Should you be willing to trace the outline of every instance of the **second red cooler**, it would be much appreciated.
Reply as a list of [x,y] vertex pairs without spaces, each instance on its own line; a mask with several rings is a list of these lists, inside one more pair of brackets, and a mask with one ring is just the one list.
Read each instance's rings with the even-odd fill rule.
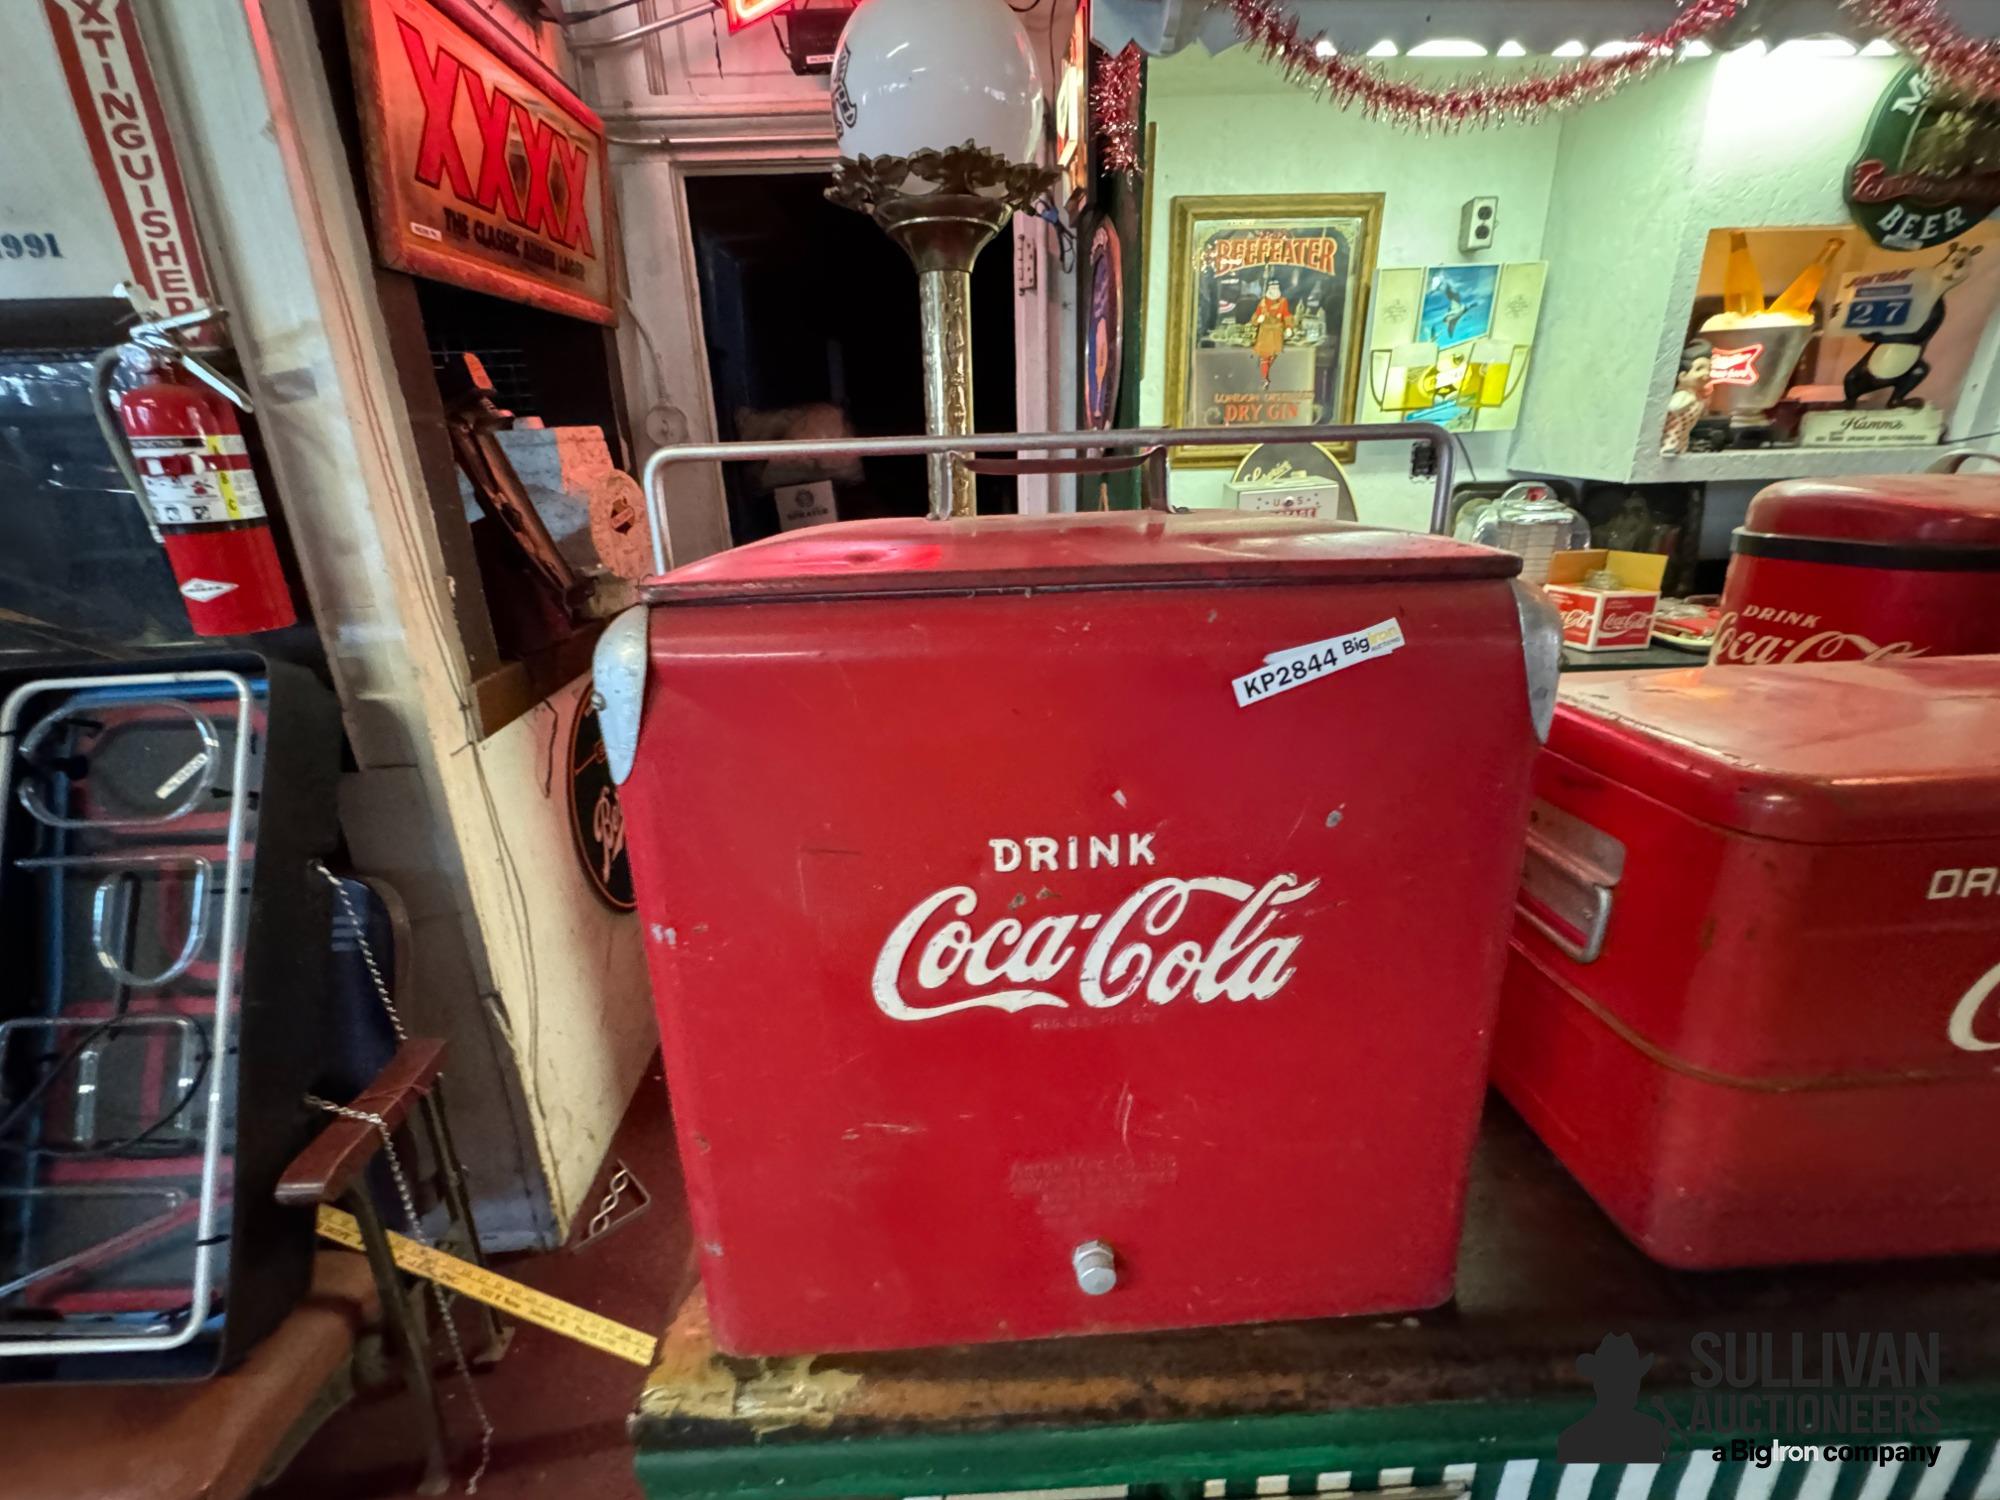
[[1532,696],[1553,705],[1554,614],[1513,587],[1517,558],[1443,539],[1270,517],[1128,514],[842,523],[752,545],[657,579],[599,652],[607,742],[625,810],[697,1243],[717,1338],[732,1353],[773,1354],[1321,1316],[1434,1305],[1449,1296],[1536,742]]
[[1537,770],[1527,866],[1493,1069],[1500,1088],[1622,1230],[1658,1260],[1693,1268],[2000,1250],[2000,1187],[1987,1146],[2000,1131],[2000,657],[1618,673],[1566,683],[1549,745]]
[[1744,527],[1736,531],[1711,664],[1735,666],[2000,653],[2000,479],[1987,475],[1925,474],[1787,481],[1768,487],[1751,503]]

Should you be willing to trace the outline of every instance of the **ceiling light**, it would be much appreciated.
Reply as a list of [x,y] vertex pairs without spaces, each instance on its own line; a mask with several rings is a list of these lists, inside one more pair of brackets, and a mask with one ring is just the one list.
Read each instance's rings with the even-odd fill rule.
[[1875,38],[1861,48],[1859,55],[1873,58],[1899,56],[1899,50],[1894,44],[1885,38]]
[[1514,40],[1502,41],[1496,51],[1496,55],[1500,57],[1516,58],[1526,56],[1528,51],[1522,44]]
[[1622,39],[1604,42],[1590,51],[1592,56],[1601,58],[1625,56],[1647,50],[1646,44],[1630,39]]
[[1584,43],[1578,40],[1572,40],[1563,43],[1552,49],[1550,56],[1565,58],[1573,58],[1585,56],[1588,51]]
[[1451,57],[1458,58],[1481,57],[1488,55],[1487,48],[1479,42],[1467,39],[1444,38],[1422,42],[1411,48],[1408,55],[1412,57]]
[[1373,58],[1391,58],[1399,56],[1399,49],[1393,41],[1386,38],[1378,42],[1367,51],[1367,56]]
[[1713,55],[1713,49],[1705,42],[1697,39],[1684,44],[1682,48],[1682,57],[1687,58],[1705,58]]
[[1317,57],[1323,60],[1332,58],[1337,55],[1337,47],[1327,38],[1323,36],[1317,39],[1314,44],[1314,52]]
[[1795,57],[1800,56],[1831,58],[1842,58],[1856,56],[1857,49],[1853,43],[1843,38],[1830,36],[1791,39],[1780,44],[1774,55]]

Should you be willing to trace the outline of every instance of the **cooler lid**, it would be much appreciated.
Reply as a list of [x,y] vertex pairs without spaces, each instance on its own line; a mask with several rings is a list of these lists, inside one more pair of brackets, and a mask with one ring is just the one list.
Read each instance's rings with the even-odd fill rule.
[[1564,682],[1548,749],[1703,821],[1763,837],[1809,843],[1854,843],[2000,835],[2000,656],[1578,674]]
[[1352,524],[1223,511],[1175,514],[1143,511],[1051,516],[865,520],[814,527],[761,541],[686,566],[642,586],[650,603],[706,603],[858,595],[1200,583],[1440,581],[1511,578],[1520,570],[1517,556],[1440,537]]
[[1790,480],[1767,487],[1752,502],[1743,528],[1746,532],[1804,539],[1869,542],[1907,546],[2000,549],[2000,478],[1969,475],[1924,474],[1891,476]]

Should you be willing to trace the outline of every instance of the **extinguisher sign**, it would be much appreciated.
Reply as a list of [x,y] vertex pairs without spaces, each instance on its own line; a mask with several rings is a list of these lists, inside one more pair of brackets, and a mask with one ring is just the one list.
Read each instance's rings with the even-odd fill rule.
[[245,439],[240,433],[182,437],[139,437],[131,439],[133,454],[145,486],[147,508],[156,525],[176,526],[263,519],[267,513],[251,467]]
[[184,313],[209,300],[206,273],[180,173],[137,26],[134,0],[42,0],[73,103],[132,273],[168,314]]

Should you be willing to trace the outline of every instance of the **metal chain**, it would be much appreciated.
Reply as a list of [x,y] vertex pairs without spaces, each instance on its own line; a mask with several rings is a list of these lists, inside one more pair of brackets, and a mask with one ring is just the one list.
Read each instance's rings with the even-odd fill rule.
[[[489,1466],[495,1429],[481,1400],[452,1310],[452,1300],[440,1284],[425,1278],[449,1343],[457,1371],[462,1378],[481,1430],[480,1460],[464,1489],[474,1495]],[[414,1194],[385,1120],[379,1115],[309,1095],[305,1102],[326,1112],[373,1126],[379,1135],[384,1154],[408,1227],[409,1237],[424,1246],[434,1248],[417,1210]],[[354,934],[354,939],[378,999],[400,1043],[410,1039],[370,941],[360,911],[345,883],[320,860],[312,865],[333,889]]]
[[[464,1487],[468,1495],[475,1494],[490,1464],[495,1429],[481,1398],[452,1311],[451,1301],[442,1286],[433,1279],[421,1278],[429,1288],[452,1352],[457,1373],[461,1376],[481,1430],[480,1461]],[[311,1095],[305,1096],[308,1105],[334,1115],[373,1126],[380,1138],[384,1155],[406,1218],[409,1237],[427,1248],[435,1248],[418,1215],[414,1194],[392,1140],[392,1134],[382,1115],[342,1105]]]
[[357,906],[345,883],[321,861],[315,861],[313,867],[332,887],[355,934],[355,940],[379,1001],[389,1020],[399,1042],[407,1042],[409,1037],[386,980],[367,937],[367,930]]
[[583,1238],[587,1242],[605,1231],[622,1198],[625,1191],[632,1183],[633,1175],[621,1160],[607,1185],[607,1191],[598,1209],[588,1224]]

